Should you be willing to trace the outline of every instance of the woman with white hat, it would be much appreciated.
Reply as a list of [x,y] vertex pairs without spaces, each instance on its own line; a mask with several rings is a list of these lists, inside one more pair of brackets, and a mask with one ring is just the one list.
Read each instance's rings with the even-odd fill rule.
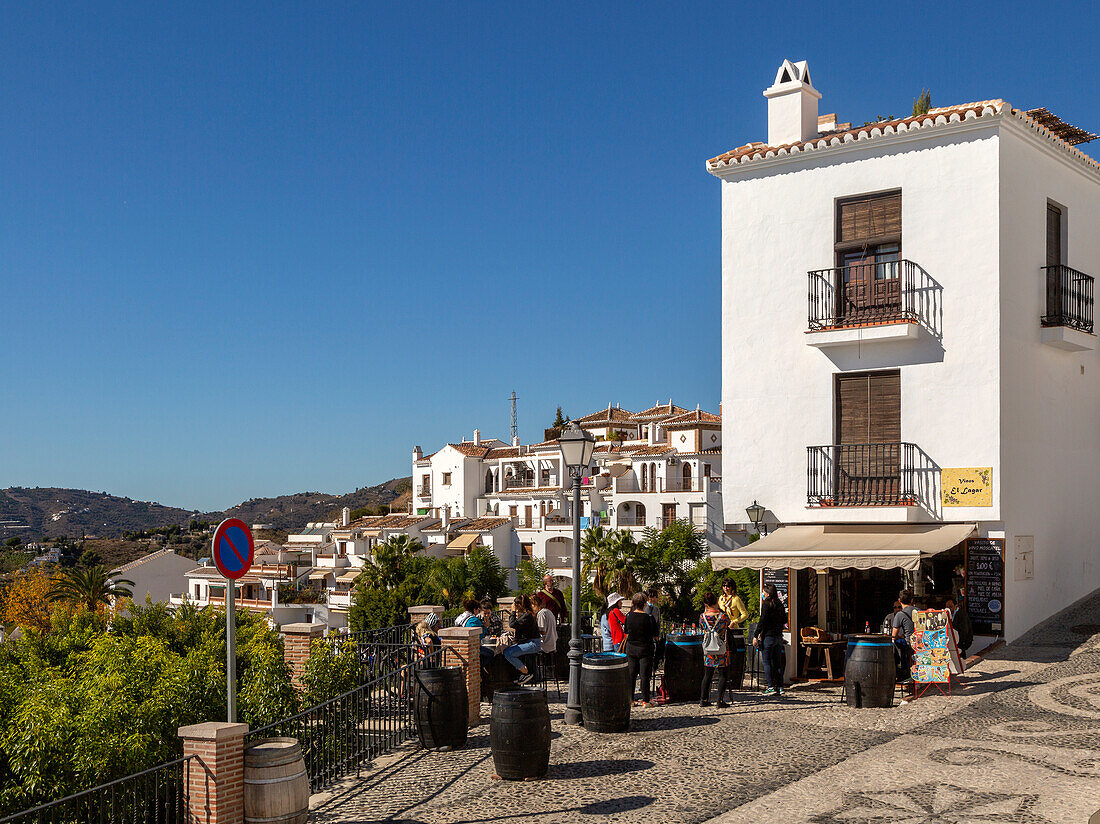
[[617,592],[612,592],[607,598],[600,622],[602,644],[602,648],[604,652],[616,651],[624,636],[624,626],[625,618],[619,608],[620,603],[625,599]]

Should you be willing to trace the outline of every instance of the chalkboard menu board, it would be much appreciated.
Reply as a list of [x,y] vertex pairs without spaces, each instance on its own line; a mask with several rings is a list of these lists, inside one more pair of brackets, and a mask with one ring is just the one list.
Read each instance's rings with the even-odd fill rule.
[[1004,635],[1004,539],[972,538],[966,541],[966,606],[975,634],[995,636]]
[[790,570],[785,568],[781,569],[775,569],[765,568],[761,570],[761,601],[764,597],[763,590],[764,585],[771,583],[776,587],[777,593],[789,617],[790,613],[788,600],[789,592]]

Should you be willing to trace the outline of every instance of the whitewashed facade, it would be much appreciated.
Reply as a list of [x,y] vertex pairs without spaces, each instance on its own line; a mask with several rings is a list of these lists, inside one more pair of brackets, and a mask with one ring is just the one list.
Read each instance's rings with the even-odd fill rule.
[[[721,181],[724,498],[725,521],[739,522],[754,499],[767,507],[769,524],[974,523],[978,536],[1006,539],[1003,635],[1011,640],[1039,621],[1100,586],[1100,512],[1094,503],[1100,483],[1100,369],[1092,320],[1091,276],[1100,271],[1100,166],[1073,144],[1082,135],[1036,111],[1024,112],[999,99],[935,109],[925,115],[855,127],[818,115],[819,98],[805,63],[783,62],[768,98],[768,143],[751,143],[708,161],[707,170]],[[992,489],[988,506],[944,506],[941,470],[954,468],[992,468]],[[855,449],[869,457],[861,494],[855,481],[837,480],[860,459]],[[900,417],[877,428],[883,447],[871,446],[883,404],[900,404]],[[868,406],[857,411],[853,393],[867,374]],[[863,424],[868,414],[867,438],[840,438]]]

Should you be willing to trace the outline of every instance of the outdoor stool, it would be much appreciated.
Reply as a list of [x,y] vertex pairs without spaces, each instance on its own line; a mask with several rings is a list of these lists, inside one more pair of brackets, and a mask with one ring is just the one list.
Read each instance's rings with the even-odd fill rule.
[[544,693],[548,688],[548,682],[552,676],[554,681],[558,698],[560,701],[562,695],[560,683],[557,673],[556,660],[556,651],[544,651],[537,654],[538,669],[538,673],[537,677],[542,686]]

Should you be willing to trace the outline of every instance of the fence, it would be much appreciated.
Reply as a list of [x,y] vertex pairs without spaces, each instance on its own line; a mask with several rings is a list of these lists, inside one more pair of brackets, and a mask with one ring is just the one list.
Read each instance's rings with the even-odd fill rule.
[[0,824],[132,824],[186,824],[185,786],[189,769],[201,769],[201,765],[192,765],[193,756],[188,756],[4,818],[0,818]]
[[312,793],[354,772],[358,776],[361,765],[398,746],[415,735],[412,703],[417,672],[427,668],[442,666],[444,650],[437,650],[419,659],[399,664],[392,658],[380,658],[377,675],[359,687],[276,723],[252,731],[245,737],[246,745],[263,738],[284,736],[296,738],[301,744]]

